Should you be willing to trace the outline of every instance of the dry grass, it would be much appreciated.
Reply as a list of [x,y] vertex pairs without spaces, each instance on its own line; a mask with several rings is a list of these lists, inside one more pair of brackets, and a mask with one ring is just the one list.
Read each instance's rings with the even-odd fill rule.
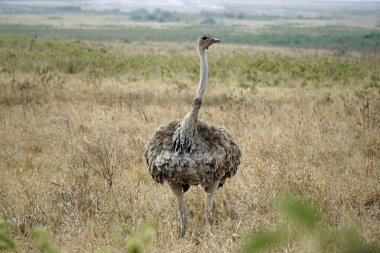
[[[0,217],[15,224],[12,235],[20,252],[36,252],[35,243],[30,234],[31,228],[43,226],[51,233],[51,242],[63,252],[98,252],[109,247],[119,252],[123,247],[113,240],[112,231],[120,230],[123,223],[136,228],[150,219],[158,219],[161,223],[153,235],[152,252],[230,252],[236,250],[250,231],[256,231],[262,226],[276,227],[277,221],[271,202],[282,192],[295,192],[314,202],[332,228],[354,219],[366,242],[379,242],[380,228],[380,97],[378,91],[359,88],[322,89],[304,88],[260,88],[254,91],[211,85],[206,92],[200,118],[213,124],[225,126],[236,138],[243,150],[243,159],[237,175],[226,183],[217,193],[216,222],[209,233],[204,232],[201,216],[204,205],[204,194],[200,188],[194,187],[185,195],[190,214],[188,233],[185,239],[180,239],[176,202],[167,186],[155,184],[148,174],[143,156],[146,143],[158,126],[184,116],[197,87],[175,86],[158,81],[123,82],[123,78],[107,78],[99,80],[95,86],[82,74],[66,75],[59,82],[54,80],[42,87],[35,74],[18,73],[1,73],[0,90],[0,171]],[[299,253],[297,246],[290,243],[285,250]],[[123,235],[126,241],[129,235]]]

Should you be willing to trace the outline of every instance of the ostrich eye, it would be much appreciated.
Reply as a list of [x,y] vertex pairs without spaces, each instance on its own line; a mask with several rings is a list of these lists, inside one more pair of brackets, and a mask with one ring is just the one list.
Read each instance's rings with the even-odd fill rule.
[[203,35],[202,40],[206,40],[207,38],[208,37],[204,36]]

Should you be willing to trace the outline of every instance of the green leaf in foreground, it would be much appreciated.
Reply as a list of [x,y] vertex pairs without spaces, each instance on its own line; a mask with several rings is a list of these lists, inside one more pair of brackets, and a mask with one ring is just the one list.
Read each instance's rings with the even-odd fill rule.
[[5,221],[1,220],[0,221],[0,251],[5,251],[12,250],[16,248],[14,241],[12,240],[10,236],[10,232],[11,224]]
[[142,225],[138,231],[132,234],[131,238],[128,240],[127,245],[127,252],[132,253],[137,253],[142,252],[145,247],[149,247],[152,246],[151,234],[157,227],[158,229],[159,222],[156,220],[152,220]]
[[380,248],[377,242],[372,243],[366,242],[362,235],[360,230],[354,223],[347,221],[343,221],[338,226],[329,224],[322,218],[323,214],[319,213],[315,207],[306,199],[289,194],[278,200],[275,204],[280,215],[284,216],[287,219],[279,219],[279,222],[274,229],[262,228],[258,228],[263,232],[253,233],[241,247],[238,252],[244,253],[257,252],[282,252],[291,245],[296,248],[290,249],[291,253],[297,248],[296,252],[314,252],[371,253],[380,252]]
[[145,252],[147,248],[151,247],[153,243],[151,238],[151,234],[158,228],[159,224],[158,220],[151,220],[143,224],[136,229],[132,226],[128,224],[115,224],[114,228],[110,231],[110,235],[112,240],[112,246],[102,250],[102,253],[116,252],[135,253]]
[[284,240],[284,238],[285,238],[283,233],[278,231],[263,231],[253,235],[253,236],[248,239],[239,252],[243,253],[260,252],[269,250],[274,248],[281,244]]
[[34,228],[31,232],[32,237],[33,237],[36,239],[37,243],[37,249],[44,253],[56,253],[60,252],[50,243],[50,236],[47,230],[43,228]]
[[282,215],[283,215],[299,225],[303,226],[310,229],[314,229],[317,225],[320,220],[321,220],[320,216],[315,208],[306,200],[291,196],[290,196],[281,200],[279,204],[279,209]]

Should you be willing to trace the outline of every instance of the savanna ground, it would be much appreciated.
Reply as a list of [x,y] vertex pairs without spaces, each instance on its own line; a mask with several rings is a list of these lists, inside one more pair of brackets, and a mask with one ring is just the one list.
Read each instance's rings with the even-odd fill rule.
[[[202,218],[205,196],[200,188],[193,186],[185,196],[189,212],[187,236],[180,239],[176,201],[167,186],[155,184],[147,172],[144,156],[145,145],[158,126],[184,116],[196,92],[199,66],[195,43],[134,43],[78,41],[7,35],[0,37],[0,171],[0,218],[12,224],[9,237],[16,245],[16,252],[53,252],[52,245],[62,252],[125,252],[132,243],[145,245],[143,231],[136,236],[130,231],[138,231],[153,219],[159,223],[151,227],[152,246],[148,250],[152,252],[230,252],[238,250],[249,235],[268,229],[283,228],[284,220],[276,209],[276,201],[285,193],[290,193],[310,202],[320,215],[319,224],[324,224],[322,239],[314,241],[290,226],[285,228],[294,240],[289,239],[276,251],[291,252],[339,252],[347,250],[350,245],[344,231],[355,231],[354,237],[363,245],[375,245],[380,243],[380,56],[378,51],[332,51],[321,49],[306,49],[263,47],[243,45],[215,45],[209,51],[209,81],[199,119],[228,128],[243,150],[243,158],[237,174],[218,190],[216,197],[216,222],[208,229],[204,228]],[[37,243],[32,231],[40,226],[50,233],[47,244],[42,238]]]

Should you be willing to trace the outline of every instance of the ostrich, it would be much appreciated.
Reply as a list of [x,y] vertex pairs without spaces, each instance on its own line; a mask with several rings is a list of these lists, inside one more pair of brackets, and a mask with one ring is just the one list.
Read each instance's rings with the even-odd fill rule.
[[207,195],[204,216],[205,222],[211,222],[214,218],[214,194],[219,187],[223,186],[225,179],[231,177],[235,174],[240,163],[241,151],[238,145],[229,133],[223,128],[214,126],[198,120],[198,115],[205,90],[208,76],[208,66],[205,53],[209,46],[220,41],[207,34],[198,37],[198,50],[200,58],[200,75],[199,88],[188,112],[182,120],[173,121],[166,125],[160,127],[149,141],[146,148],[145,156],[150,174],[157,183],[162,183],[166,181],[177,199],[178,204],[181,232],[181,236],[185,237],[187,213],[183,195],[188,190],[191,185],[197,185],[201,184]]

